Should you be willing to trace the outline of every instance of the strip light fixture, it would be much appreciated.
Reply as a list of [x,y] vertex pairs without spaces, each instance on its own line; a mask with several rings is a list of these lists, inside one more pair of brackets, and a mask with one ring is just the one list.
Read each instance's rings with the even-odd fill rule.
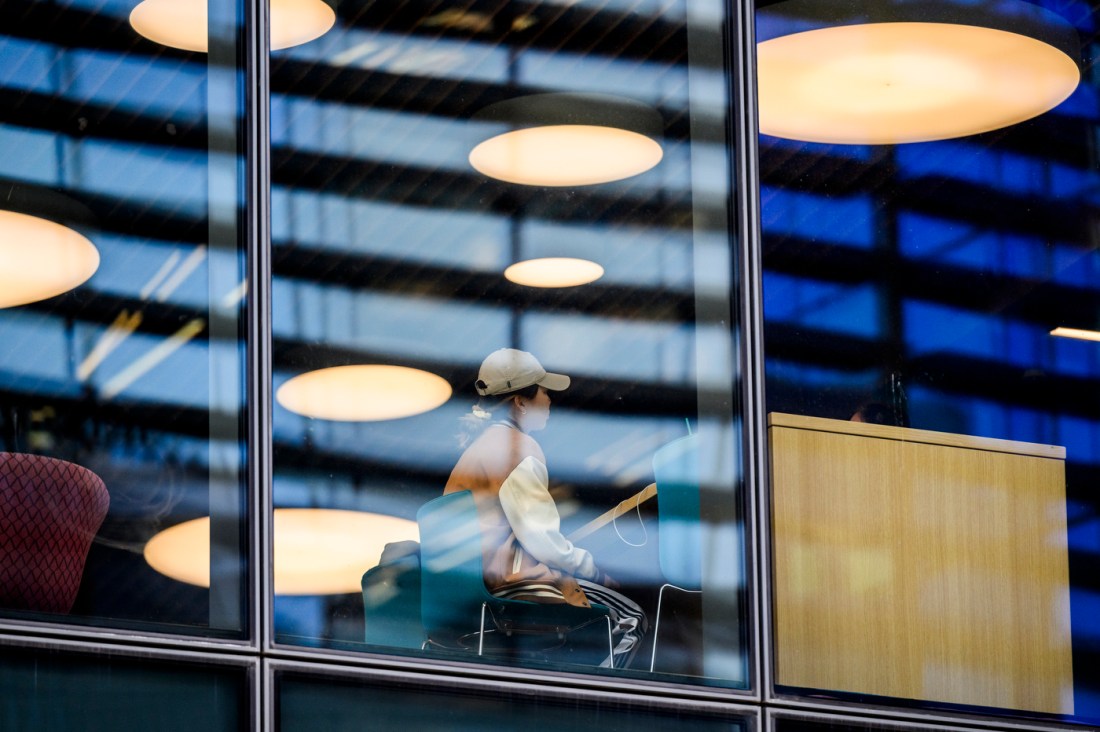
[[1070,338],[1089,341],[1100,342],[1100,332],[1091,330],[1063,327],[1057,327],[1050,331],[1051,336]]

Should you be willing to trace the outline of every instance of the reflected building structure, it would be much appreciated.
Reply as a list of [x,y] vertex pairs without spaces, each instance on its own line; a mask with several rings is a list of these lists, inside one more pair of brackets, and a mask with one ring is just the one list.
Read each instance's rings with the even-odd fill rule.
[[[714,32],[697,41],[682,36],[686,7],[672,6],[644,26],[633,8],[603,8],[594,23],[633,22],[637,28],[593,50],[570,30],[579,8],[491,6],[447,15],[411,5],[392,16],[367,3],[349,27],[272,58],[273,376],[278,390],[305,371],[357,364],[384,364],[415,368],[447,379],[455,395],[439,408],[403,419],[337,422],[305,418],[277,408],[274,415],[275,504],[297,505],[332,499],[349,508],[410,516],[439,493],[460,452],[454,436],[474,400],[472,386],[483,355],[504,346],[530,350],[551,369],[574,375],[574,386],[555,400],[553,425],[542,437],[566,527],[576,527],[652,482],[652,453],[662,445],[699,428],[731,455],[737,431],[728,411],[735,388],[730,320],[732,261],[726,243],[729,157],[722,138],[725,103],[720,68],[690,60],[722,47]],[[324,628],[342,613],[324,609],[326,600],[275,600],[276,636],[294,642],[347,645],[363,638],[357,622]],[[617,523],[606,532],[609,573],[628,586],[659,588],[655,541],[616,538]],[[598,279],[544,288],[513,281],[504,274],[512,265],[549,258],[583,259],[603,269]],[[718,618],[723,606],[740,603],[736,580],[709,611],[712,633],[733,638],[733,661],[712,675],[742,684],[745,674],[738,627]],[[733,463],[728,457],[713,468],[719,490],[734,491]],[[651,505],[622,531],[655,532]],[[744,575],[737,556],[715,563],[713,574]],[[702,654],[682,667],[690,674],[702,674]],[[328,467],[328,477],[303,468],[304,461]],[[428,84],[414,96],[404,88]]]
[[[1050,601],[1064,639],[1059,653],[1072,652],[1072,693],[1062,688],[1062,712],[1089,715],[1096,709],[1095,569],[1099,548],[1095,488],[1100,442],[1095,410],[1097,350],[1085,341],[1060,337],[1058,327],[1095,329],[1094,294],[1098,256],[1093,232],[1096,159],[1090,142],[1098,115],[1094,73],[1095,17],[1091,8],[1033,3],[1024,12],[1053,13],[1059,27],[1072,27],[1072,44],[1080,43],[1080,80],[1067,98],[1047,113],[978,134],[900,145],[807,142],[764,134],[760,138],[762,238],[768,412],[847,420],[859,406],[870,402],[884,406],[891,424],[955,435],[1059,446],[1065,451],[1065,500],[1034,506],[1051,523],[1048,541],[1061,549],[1070,579]],[[799,16],[799,4],[773,3],[757,10],[757,29],[761,41],[821,24],[821,17]],[[1008,483],[988,476],[975,483],[959,478],[955,490],[999,492]],[[973,536],[987,528],[1007,532],[1004,514],[974,517]],[[966,11],[997,12],[1001,5],[977,3]],[[854,5],[845,7],[851,22],[860,22]],[[986,550],[996,554],[994,534]]]
[[[58,680],[77,672],[106,698],[123,699],[146,683],[182,701],[173,723],[142,702],[121,705],[115,724],[294,730],[322,719],[335,730],[381,723],[472,729],[544,715],[549,725],[581,729],[600,720],[673,729],[896,728],[1085,728],[1100,722],[1099,502],[1094,488],[1100,463],[1100,353],[1094,343],[1050,335],[1057,326],[1096,330],[1099,259],[1092,229],[1096,179],[1095,10],[1088,4],[1039,4],[1071,25],[1082,79],[1070,98],[1031,119],[974,135],[927,142],[841,144],[756,135],[755,44],[820,22],[794,2],[742,4],[711,0],[478,0],[452,7],[425,1],[328,0],[336,21],[319,35],[263,53],[259,2],[209,3],[200,46],[163,45],[130,25],[136,0],[0,0],[0,195],[63,196],[81,210],[64,221],[99,251],[97,270],[65,293],[0,309],[0,444],[5,452],[63,460],[96,473],[110,497],[69,612],[0,603],[1,674],[19,689],[35,663]],[[1040,509],[1062,517],[1068,585],[1053,588],[1068,626],[1064,630],[1072,666],[1057,704],[1005,703],[997,693],[960,703],[941,691],[951,672],[932,663],[914,693],[794,683],[783,629],[778,586],[790,576],[769,457],[768,414],[846,421],[865,403],[883,405],[895,428],[1064,448],[1064,502]],[[629,669],[605,669],[554,644],[516,654],[429,646],[422,625],[416,512],[440,494],[461,451],[457,437],[482,357],[498,348],[526,349],[574,383],[554,399],[551,426],[539,433],[562,526],[648,612],[651,630]],[[501,131],[548,133],[531,146],[504,140],[504,159],[550,163],[550,178],[497,170],[474,153]],[[832,591],[894,578],[861,537],[843,536],[836,545],[864,559]],[[979,555],[1014,537],[999,513],[963,530]],[[78,717],[45,714],[33,700],[3,709],[11,721],[71,730]],[[166,570],[149,552],[177,526],[190,540],[166,550],[187,568]],[[569,175],[604,151],[619,170]],[[842,635],[809,611],[804,637]],[[336,512],[359,521],[342,534],[319,520]],[[338,563],[351,566],[334,585],[310,583]],[[299,517],[307,534],[292,536],[286,517]],[[800,602],[818,581],[802,577]]]

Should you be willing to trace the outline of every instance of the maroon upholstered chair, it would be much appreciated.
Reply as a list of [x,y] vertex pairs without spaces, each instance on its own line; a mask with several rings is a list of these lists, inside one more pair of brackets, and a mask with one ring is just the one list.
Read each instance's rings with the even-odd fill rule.
[[0,608],[66,613],[71,610],[78,590],[90,545],[107,512],[109,497],[103,482],[95,473],[78,465],[45,456],[0,452]]

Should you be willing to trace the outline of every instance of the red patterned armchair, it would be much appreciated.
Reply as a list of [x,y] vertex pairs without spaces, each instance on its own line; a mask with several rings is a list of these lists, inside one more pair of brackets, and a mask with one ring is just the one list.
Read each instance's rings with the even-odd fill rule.
[[109,496],[102,480],[92,471],[75,464],[39,455],[0,452],[0,608],[65,613],[71,610],[80,584],[84,566],[91,542],[104,519],[109,505]]

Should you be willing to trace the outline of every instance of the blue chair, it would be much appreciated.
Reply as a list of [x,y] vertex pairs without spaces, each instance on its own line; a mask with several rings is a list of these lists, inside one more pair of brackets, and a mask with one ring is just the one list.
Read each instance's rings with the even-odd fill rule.
[[653,631],[653,642],[650,671],[654,669],[658,643],[663,599],[666,590],[671,589],[694,594],[700,593],[702,585],[702,550],[700,498],[699,444],[697,436],[687,436],[666,445],[654,453],[653,464],[658,504],[659,564],[666,583],[660,587]]
[[510,639],[517,635],[548,636],[560,647],[568,634],[597,623],[606,624],[608,657],[613,650],[612,625],[608,608],[594,604],[589,608],[497,598],[490,594],[484,584],[482,562],[482,543],[475,501],[470,490],[445,495],[422,506],[417,515],[421,540],[421,619],[428,638],[425,646],[470,648],[476,635],[478,656],[484,655],[486,633],[495,631]]
[[387,544],[377,565],[363,575],[361,583],[364,606],[364,641],[371,645],[417,649],[422,649],[425,639],[420,617],[421,599],[420,556],[418,543],[413,540]]

